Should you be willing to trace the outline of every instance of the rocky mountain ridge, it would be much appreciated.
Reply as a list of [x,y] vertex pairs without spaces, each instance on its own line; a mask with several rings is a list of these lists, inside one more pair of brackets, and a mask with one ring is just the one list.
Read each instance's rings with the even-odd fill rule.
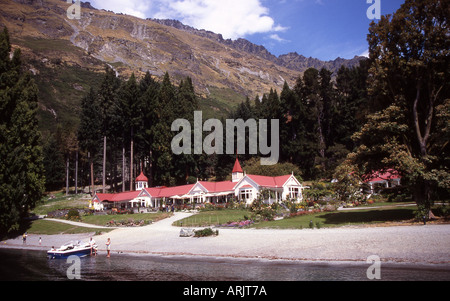
[[318,69],[325,68],[331,71],[335,72],[343,65],[347,67],[352,67],[358,65],[361,60],[365,59],[364,57],[356,56],[352,59],[344,59],[339,57],[334,60],[324,61],[310,57],[308,58],[295,52],[281,55],[277,57],[268,51],[264,46],[255,44],[245,39],[241,38],[234,40],[228,39],[224,39],[222,35],[209,31],[196,29],[177,20],[167,19],[147,19],[157,23],[172,27],[197,35],[211,39],[237,50],[256,55],[262,58],[270,61],[278,65],[297,71],[302,72],[311,67]]

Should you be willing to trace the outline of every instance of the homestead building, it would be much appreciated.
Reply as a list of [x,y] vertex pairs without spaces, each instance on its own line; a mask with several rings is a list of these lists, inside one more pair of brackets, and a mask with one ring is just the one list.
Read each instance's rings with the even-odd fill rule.
[[263,194],[265,198],[263,202],[271,203],[294,199],[298,202],[302,201],[303,197],[302,191],[305,187],[301,184],[293,174],[275,177],[245,174],[240,165],[237,158],[232,171],[232,180],[216,182],[198,181],[194,184],[170,187],[148,187],[148,178],[142,173],[136,178],[135,191],[111,194],[96,193],[91,203],[91,209],[100,210],[115,208],[127,209],[134,208],[159,208],[168,204],[185,204],[226,203],[234,199],[236,199],[249,205],[265,190],[269,192]]

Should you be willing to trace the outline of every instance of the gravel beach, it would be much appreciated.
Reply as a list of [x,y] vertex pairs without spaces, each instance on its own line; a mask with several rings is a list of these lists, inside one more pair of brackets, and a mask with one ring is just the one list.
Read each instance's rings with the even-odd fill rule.
[[[365,261],[371,255],[378,255],[383,262],[397,262],[446,265],[450,267],[450,225],[424,225],[381,227],[350,227],[292,230],[258,229],[219,229],[219,236],[198,238],[190,237],[179,237],[180,228],[171,226],[174,221],[188,217],[190,213],[176,213],[173,217],[142,227],[116,229],[108,233],[93,237],[99,247],[99,255],[106,254],[106,238],[111,238],[112,257],[117,252],[122,253],[160,255],[178,255],[244,258],[256,258],[290,260],[317,261]],[[21,243],[23,238],[19,237],[1,242],[0,247],[46,250],[53,246],[59,246],[71,240],[88,240],[93,233],[86,234],[60,235],[29,235],[26,244]],[[38,244],[41,236],[42,243]]]

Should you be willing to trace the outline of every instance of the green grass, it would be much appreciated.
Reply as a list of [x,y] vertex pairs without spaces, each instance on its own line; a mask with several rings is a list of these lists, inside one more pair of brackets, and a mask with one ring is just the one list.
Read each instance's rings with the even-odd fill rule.
[[228,222],[235,221],[239,221],[244,220],[244,216],[250,217],[251,213],[247,210],[239,210],[223,209],[225,210],[204,211],[179,221],[177,221],[172,225],[176,226],[197,227],[212,226],[220,224],[224,224]]
[[[323,212],[315,214],[299,216],[273,221],[260,222],[252,225],[252,228],[296,229],[303,229],[308,228],[311,220],[316,228],[317,222],[322,227],[337,227],[347,225],[372,224],[379,223],[406,220],[414,218],[415,205],[410,207],[390,207],[374,209],[366,209],[347,211]],[[201,227],[212,226],[233,221],[239,221],[244,220],[244,216],[251,217],[251,212],[247,210],[218,210],[216,211],[205,211],[174,223],[174,226]]]
[[95,233],[102,232],[108,232],[112,230],[108,229],[100,229],[84,227],[80,227],[62,223],[53,221],[43,220],[36,220],[31,223],[30,228],[26,231],[30,234],[54,235],[59,234],[73,234],[84,233],[97,232]]
[[246,97],[230,89],[224,88],[220,88],[209,86],[208,89],[211,94],[205,98],[201,98],[199,102],[200,108],[203,112],[203,118],[204,120],[212,118],[220,119],[222,116],[224,119],[228,118],[231,111],[236,109],[236,108],[240,103],[245,101]]
[[101,226],[105,226],[108,222],[112,220],[117,221],[127,221],[131,220],[138,221],[142,220],[151,222],[155,222],[169,217],[173,214],[165,212],[159,212],[157,213],[143,213],[129,214],[107,215],[90,215],[82,217],[82,222]]
[[323,227],[336,227],[348,225],[374,224],[379,223],[407,220],[414,218],[414,213],[416,206],[409,207],[387,208],[344,211],[329,212],[325,212],[282,219],[282,220],[258,223],[253,226],[255,228],[266,228],[289,229],[303,229],[308,228],[311,220],[315,226],[318,222]]
[[50,200],[48,195],[43,198],[33,211],[34,214],[39,215],[46,215],[50,212],[59,209],[76,208],[80,209],[87,208],[89,205],[90,196],[86,196],[85,194],[73,195],[66,196],[64,192],[54,193],[55,198]]

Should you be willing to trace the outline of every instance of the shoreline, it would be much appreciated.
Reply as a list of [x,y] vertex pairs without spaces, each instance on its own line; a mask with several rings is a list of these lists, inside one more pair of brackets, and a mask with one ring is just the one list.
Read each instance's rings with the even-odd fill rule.
[[[22,236],[0,242],[0,248],[24,249],[46,251],[53,246],[57,247],[71,240],[88,241],[91,236],[99,246],[98,257],[106,254],[106,240],[111,237],[111,256],[118,253],[136,256],[179,256],[193,258],[204,258],[281,261],[296,262],[327,262],[339,263],[346,262],[365,263],[369,256],[376,255],[385,263],[430,264],[450,268],[450,224],[409,225],[374,227],[347,227],[297,230],[293,229],[219,229],[219,236],[198,238],[178,236],[181,228],[172,226],[173,221],[187,217],[189,213],[178,213],[169,218],[147,226],[132,228],[119,228],[105,234],[94,236],[94,233],[50,235],[29,235],[26,244],[22,244]],[[39,246],[39,237],[43,238]]]

